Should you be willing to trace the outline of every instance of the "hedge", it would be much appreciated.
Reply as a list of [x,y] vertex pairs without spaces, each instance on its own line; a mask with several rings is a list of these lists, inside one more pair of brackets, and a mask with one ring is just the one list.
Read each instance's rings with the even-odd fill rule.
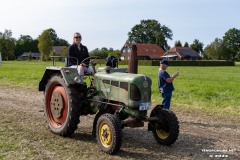
[[[170,65],[173,66],[235,66],[235,65],[234,61],[213,61],[201,60],[191,61],[187,61],[181,60],[183,61],[169,61]],[[149,66],[159,66],[160,62],[159,60],[138,60],[138,65]],[[123,61],[119,61],[119,65],[128,65],[128,62],[130,61],[125,61],[125,60]]]

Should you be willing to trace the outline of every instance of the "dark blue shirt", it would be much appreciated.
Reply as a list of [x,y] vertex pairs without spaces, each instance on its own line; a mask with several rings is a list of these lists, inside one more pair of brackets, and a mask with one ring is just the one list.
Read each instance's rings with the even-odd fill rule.
[[158,86],[159,92],[164,93],[168,93],[173,91],[174,89],[173,83],[169,83],[165,80],[168,78],[170,78],[170,75],[164,70],[159,70],[158,75]]

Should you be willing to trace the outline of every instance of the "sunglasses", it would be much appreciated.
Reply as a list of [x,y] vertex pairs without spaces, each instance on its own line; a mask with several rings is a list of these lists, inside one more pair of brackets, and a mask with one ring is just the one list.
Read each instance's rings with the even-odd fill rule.
[[77,36],[79,37],[73,37],[76,39],[81,39],[81,36]]

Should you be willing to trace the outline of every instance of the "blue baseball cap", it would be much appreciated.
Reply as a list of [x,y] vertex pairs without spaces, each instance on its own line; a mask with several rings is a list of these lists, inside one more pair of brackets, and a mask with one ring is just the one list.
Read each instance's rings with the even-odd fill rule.
[[161,59],[160,64],[166,64],[168,67],[170,65],[168,61],[165,59],[163,60],[162,61]]

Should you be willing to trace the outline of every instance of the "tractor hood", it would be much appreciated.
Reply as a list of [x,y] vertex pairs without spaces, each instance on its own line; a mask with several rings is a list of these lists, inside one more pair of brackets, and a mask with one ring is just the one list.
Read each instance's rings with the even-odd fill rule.
[[100,72],[96,74],[97,76],[98,77],[102,79],[106,79],[115,81],[128,82],[133,82],[139,79],[139,77],[147,77],[141,74],[137,74],[125,73],[118,72],[108,73]]
[[133,108],[138,108],[140,103],[150,103],[151,101],[151,86],[152,82],[150,78],[147,76],[140,74],[125,73],[117,72],[99,72],[95,74],[94,78],[94,82],[99,92],[104,98],[109,100],[121,102],[125,104],[127,106]]

